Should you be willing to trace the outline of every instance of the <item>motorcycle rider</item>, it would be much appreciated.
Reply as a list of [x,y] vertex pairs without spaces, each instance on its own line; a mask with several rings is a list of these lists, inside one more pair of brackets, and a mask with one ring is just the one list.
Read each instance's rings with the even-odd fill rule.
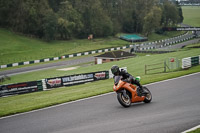
[[135,80],[135,78],[125,70],[123,69],[120,70],[118,66],[117,65],[113,65],[111,69],[112,74],[115,76],[122,76],[122,80],[128,80],[128,82],[130,82],[132,84],[136,84],[139,88],[139,92],[143,94],[147,94],[148,93],[144,91],[142,85],[138,82],[140,81]]

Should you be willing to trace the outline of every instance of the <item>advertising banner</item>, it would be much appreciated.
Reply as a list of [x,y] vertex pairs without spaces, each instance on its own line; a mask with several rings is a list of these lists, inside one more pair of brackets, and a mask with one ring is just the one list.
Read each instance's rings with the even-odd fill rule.
[[82,74],[72,75],[62,77],[48,78],[43,80],[28,82],[12,84],[4,85],[0,85],[0,97],[3,96],[19,94],[27,93],[32,92],[41,91],[45,89],[49,89],[54,88],[65,86],[70,86],[90,82],[107,79],[109,78],[109,71],[101,71],[97,72],[87,73]]
[[31,81],[33,82],[28,82],[13,84],[4,85],[0,85],[0,96],[4,96],[11,95],[20,94],[32,92],[39,91],[37,85],[37,81]]
[[94,79],[95,81],[98,80],[108,79],[109,77],[109,71],[101,71],[103,72],[98,72],[94,73]]
[[89,82],[94,81],[94,74],[92,73],[87,73],[85,74],[74,75],[63,77],[62,78],[63,86],[68,86],[78,84]]
[[88,73],[82,74],[74,75],[63,77],[62,76],[62,80],[63,86],[69,86],[78,84],[82,84],[83,83],[95,81],[104,79],[108,79],[109,75],[109,71],[101,71],[99,72]]
[[63,86],[61,78],[48,78],[50,79],[45,79],[46,83],[47,89],[60,87]]
[[164,27],[163,30],[166,31],[200,31],[200,27]]

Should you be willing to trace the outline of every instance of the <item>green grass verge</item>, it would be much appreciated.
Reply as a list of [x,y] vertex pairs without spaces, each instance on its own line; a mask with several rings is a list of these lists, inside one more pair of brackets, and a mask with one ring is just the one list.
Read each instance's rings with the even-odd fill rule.
[[168,32],[164,32],[163,34],[158,34],[152,33],[152,34],[148,36],[148,40],[151,41],[163,40],[168,38],[172,38],[173,37],[178,36],[185,33],[185,31],[172,31]]
[[[0,98],[0,117],[4,116],[37,109],[75,100],[88,97],[106,93],[112,91],[113,79],[108,79],[110,80],[106,80],[89,83],[75,86],[58,88],[57,89],[53,89],[49,91],[38,92],[27,94]],[[180,76],[191,73],[200,72],[200,65],[191,68],[187,70],[176,71],[172,72],[151,74],[145,75],[144,72],[144,64],[151,64],[155,63],[162,62],[169,57],[175,57],[179,58],[191,56],[195,56],[199,54],[199,49],[191,49],[191,50],[175,52],[173,53],[164,54],[138,57],[120,61],[107,63],[99,65],[85,67],[81,67],[76,70],[66,72],[65,75],[68,75],[76,73],[84,73],[93,71],[106,70],[110,69],[111,66],[115,64],[121,67],[128,67],[128,72],[135,76],[140,75],[142,79],[142,84],[145,84],[163,80],[172,78]],[[42,71],[12,76],[12,80],[18,82],[42,78],[37,76],[42,74],[45,78],[47,75],[52,76],[57,75],[57,71],[52,72],[53,70],[48,71],[44,70],[46,71]]]
[[200,27],[200,17],[199,13],[200,11],[200,7],[198,6],[182,6],[182,9],[184,18],[183,23],[186,24],[196,27]]
[[192,48],[197,47],[195,48],[200,48],[200,43],[196,43],[198,44],[192,44],[185,47],[186,48]]

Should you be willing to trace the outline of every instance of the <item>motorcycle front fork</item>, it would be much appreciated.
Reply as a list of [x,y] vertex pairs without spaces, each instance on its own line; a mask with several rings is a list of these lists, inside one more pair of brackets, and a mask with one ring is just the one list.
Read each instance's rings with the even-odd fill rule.
[[142,92],[141,88],[137,86],[137,94],[138,96],[142,96]]
[[122,92],[124,97],[127,98],[128,98],[128,96],[125,89],[123,89]]

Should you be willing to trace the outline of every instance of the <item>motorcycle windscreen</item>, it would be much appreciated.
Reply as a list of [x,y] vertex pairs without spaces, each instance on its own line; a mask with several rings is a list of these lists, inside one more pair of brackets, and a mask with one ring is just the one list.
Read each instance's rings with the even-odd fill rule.
[[114,79],[114,84],[117,85],[121,79],[121,76],[115,76]]

